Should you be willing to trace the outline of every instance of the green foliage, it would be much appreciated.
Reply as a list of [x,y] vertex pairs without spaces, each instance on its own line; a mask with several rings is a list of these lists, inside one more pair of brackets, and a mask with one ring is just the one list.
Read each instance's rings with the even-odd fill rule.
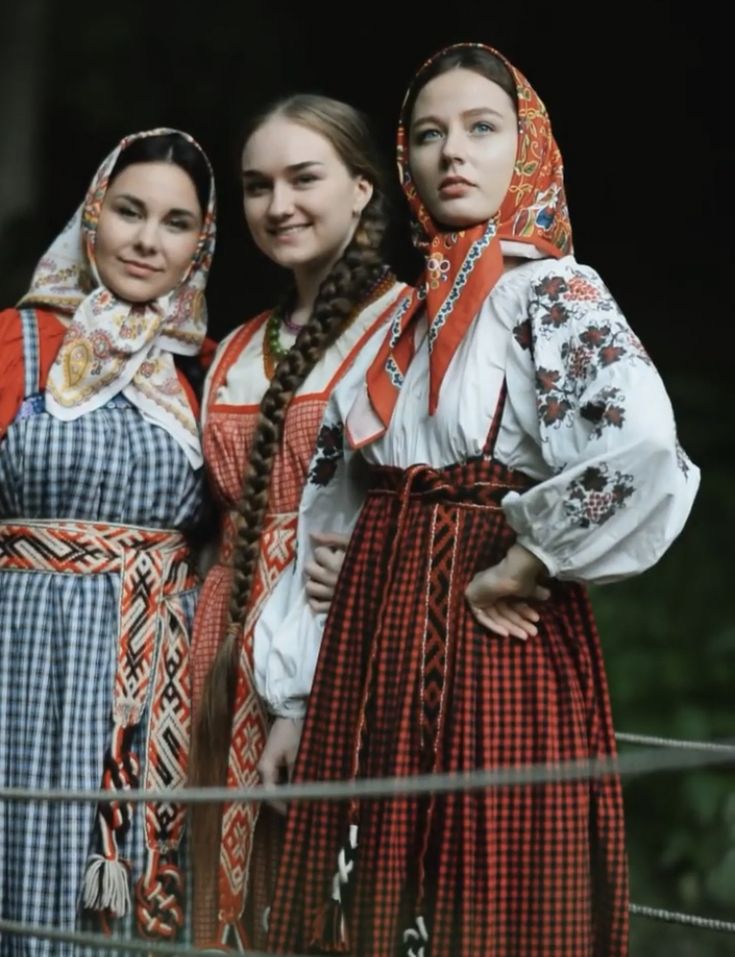
[[[711,385],[691,379],[670,385],[679,414],[683,445],[702,469],[702,485],[690,519],[678,541],[656,567],[638,578],[592,591],[604,648],[617,730],[700,740],[735,740],[733,693],[735,686],[735,618],[730,601],[733,594],[731,549],[735,517],[732,472],[731,423],[719,418],[715,410],[724,407],[724,400]],[[732,921],[735,901],[735,790],[733,766],[629,777],[624,786],[632,899],[638,903]],[[633,918],[632,957],[718,957],[735,953],[735,937],[709,931],[669,928],[644,918]]]

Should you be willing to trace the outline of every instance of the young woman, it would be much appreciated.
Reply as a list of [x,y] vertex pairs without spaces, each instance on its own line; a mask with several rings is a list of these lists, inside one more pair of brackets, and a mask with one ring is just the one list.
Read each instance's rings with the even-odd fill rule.
[[[301,693],[310,686],[317,647],[303,647],[298,674],[273,674],[266,700],[256,682],[253,642],[263,608],[280,582],[292,577],[297,516],[312,457],[325,405],[332,391],[376,328],[382,328],[395,303],[407,289],[388,270],[379,249],[387,225],[378,169],[365,122],[351,106],[322,96],[298,95],[273,106],[253,121],[243,143],[242,166],[245,219],[259,250],[291,274],[281,303],[235,330],[221,346],[207,381],[204,426],[204,453],[215,494],[224,512],[220,557],[205,581],[195,623],[195,666],[202,679],[214,657],[198,715],[193,780],[199,784],[224,784],[240,788],[276,778],[271,753],[297,737],[304,711]],[[269,897],[270,873],[275,865],[281,820],[270,808],[236,805],[195,811],[197,902],[197,937],[200,943],[237,941],[258,948],[264,934],[261,916]]]
[[[38,264],[29,290],[17,308],[0,312],[0,783],[4,786],[95,790],[168,787],[185,783],[191,702],[189,642],[197,585],[185,534],[199,519],[203,493],[203,472],[194,389],[177,364],[201,353],[206,331],[204,289],[214,246],[214,184],[208,159],[189,135],[159,128],[126,137],[100,166],[78,211]],[[183,924],[183,875],[178,853],[186,810],[171,804],[128,805],[122,797],[110,804],[23,802],[0,803],[0,905],[3,918],[74,930],[83,911],[98,912],[107,926],[115,918],[121,933],[171,938]],[[73,946],[27,938],[23,953],[74,953]],[[0,954],[16,953],[20,943],[3,933]]]
[[[301,565],[309,559],[312,532],[353,530],[327,619],[295,772],[296,780],[333,780],[510,767],[611,757],[615,743],[599,639],[583,583],[611,581],[643,571],[657,560],[683,527],[698,486],[698,473],[678,445],[669,398],[648,356],[597,273],[574,259],[559,151],[543,103],[520,72],[491,48],[464,43],[438,54],[419,71],[404,102],[398,137],[399,167],[426,265],[422,283],[397,308],[389,333],[376,335],[334,393],[322,425],[334,449],[322,487],[310,486],[302,504],[298,546]],[[291,807],[269,923],[269,946],[276,952],[425,955],[491,954],[495,957],[620,957],[627,953],[627,883],[620,781],[608,777],[383,801],[307,802]],[[270,634],[282,637],[282,671],[296,673],[305,635],[320,625],[303,615],[303,634],[274,623]],[[373,470],[365,503],[353,476],[358,460]],[[306,603],[298,567],[288,601]]]

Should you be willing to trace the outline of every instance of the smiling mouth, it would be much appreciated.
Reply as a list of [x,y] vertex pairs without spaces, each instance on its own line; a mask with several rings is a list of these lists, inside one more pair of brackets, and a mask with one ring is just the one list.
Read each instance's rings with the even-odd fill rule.
[[285,237],[296,234],[308,228],[310,224],[306,223],[300,223],[287,226],[271,228],[268,233],[276,238]]

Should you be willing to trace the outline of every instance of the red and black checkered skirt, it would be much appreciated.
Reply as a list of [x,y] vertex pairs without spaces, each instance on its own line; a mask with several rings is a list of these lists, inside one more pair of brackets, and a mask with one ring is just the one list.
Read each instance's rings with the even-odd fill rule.
[[[515,539],[499,503],[508,489],[528,487],[527,478],[485,458],[440,470],[417,465],[408,470],[379,468],[352,538],[325,631],[296,770],[296,780],[335,780],[540,765],[613,755],[615,745],[607,687],[598,636],[585,590],[576,584],[553,582],[551,599],[539,605],[538,635],[525,641],[493,635],[476,623],[464,599],[465,588],[476,573],[499,562]],[[269,924],[268,946],[277,952],[433,957],[620,957],[627,953],[627,875],[620,782],[613,775],[595,780],[561,781],[424,797],[345,802],[306,802],[291,808]]]

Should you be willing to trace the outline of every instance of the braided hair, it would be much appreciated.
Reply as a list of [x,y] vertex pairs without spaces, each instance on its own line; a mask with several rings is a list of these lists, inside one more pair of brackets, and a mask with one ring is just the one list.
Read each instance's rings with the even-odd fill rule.
[[[286,354],[280,359],[268,388],[261,401],[248,466],[237,508],[238,520],[232,560],[232,582],[226,631],[206,680],[202,702],[194,732],[191,780],[198,786],[219,786],[226,783],[241,635],[248,615],[261,545],[261,537],[269,505],[270,481],[290,402],[318,361],[346,328],[387,271],[380,251],[388,223],[379,167],[374,158],[368,126],[360,113],[347,104],[320,95],[300,94],[274,104],[251,123],[244,142],[271,117],[282,117],[318,132],[330,141],[352,176],[364,176],[373,187],[372,196],[364,208],[349,243],[320,286],[310,316]],[[214,863],[212,855],[218,851],[221,808],[211,805],[198,805],[194,813],[195,866],[208,870]]]

